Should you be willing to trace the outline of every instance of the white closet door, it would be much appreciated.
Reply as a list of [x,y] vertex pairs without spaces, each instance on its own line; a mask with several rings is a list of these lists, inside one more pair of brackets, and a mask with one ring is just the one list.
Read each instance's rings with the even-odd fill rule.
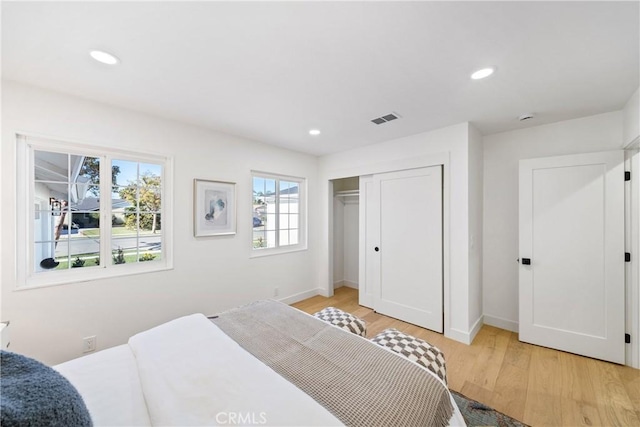
[[624,333],[624,311],[624,159],[622,151],[617,151],[524,160],[520,161],[520,256],[519,293],[520,305],[519,338],[523,341],[618,363],[625,362]]
[[368,255],[372,255],[376,268],[373,278],[374,308],[378,312],[439,332],[443,332],[443,261],[442,196],[442,166],[429,167],[374,175],[373,180],[372,204],[374,208],[371,217],[372,247],[367,247]]

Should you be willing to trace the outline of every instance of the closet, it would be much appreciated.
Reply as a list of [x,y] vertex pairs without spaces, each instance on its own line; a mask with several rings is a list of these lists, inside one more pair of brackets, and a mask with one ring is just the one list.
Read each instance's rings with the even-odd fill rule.
[[334,289],[345,286],[357,289],[359,285],[359,183],[358,177],[333,180],[334,197],[333,206],[333,280]]
[[360,257],[359,274],[359,294],[360,304],[372,308],[376,311],[438,332],[443,332],[443,231],[442,166],[427,167],[363,176],[359,179],[359,253]]

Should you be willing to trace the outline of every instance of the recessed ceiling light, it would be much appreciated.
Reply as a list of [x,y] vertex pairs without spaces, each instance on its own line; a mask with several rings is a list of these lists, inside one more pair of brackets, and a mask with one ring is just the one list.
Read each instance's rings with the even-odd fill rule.
[[471,79],[472,79],[476,80],[485,78],[489,76],[494,73],[494,68],[486,68],[478,70],[471,75]]
[[321,134],[320,130],[316,129],[313,129],[309,131],[309,134],[313,136],[317,136]]
[[103,51],[97,50],[92,50],[90,53],[91,57],[97,61],[108,65],[114,65],[120,62],[118,58],[111,54]]

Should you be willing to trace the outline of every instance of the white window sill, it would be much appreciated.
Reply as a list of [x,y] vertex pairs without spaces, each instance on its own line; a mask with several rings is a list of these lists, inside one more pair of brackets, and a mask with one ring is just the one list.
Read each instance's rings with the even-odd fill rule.
[[120,267],[102,268],[90,268],[90,271],[74,271],[46,272],[35,274],[27,279],[25,283],[14,288],[14,291],[21,291],[78,283],[90,282],[98,280],[105,280],[113,278],[171,270],[174,269],[172,265],[163,263],[155,266],[143,265],[133,265]]
[[260,249],[261,250],[252,249],[251,252],[250,259],[255,258],[259,258],[267,256],[278,255],[290,253],[306,251],[308,248],[305,246],[300,245],[293,247],[270,248]]

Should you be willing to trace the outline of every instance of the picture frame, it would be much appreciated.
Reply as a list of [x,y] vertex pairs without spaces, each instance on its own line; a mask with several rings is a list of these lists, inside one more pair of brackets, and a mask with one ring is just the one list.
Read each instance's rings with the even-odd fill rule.
[[194,237],[200,237],[213,236],[232,235],[236,235],[236,205],[235,182],[218,181],[199,179],[194,179]]

